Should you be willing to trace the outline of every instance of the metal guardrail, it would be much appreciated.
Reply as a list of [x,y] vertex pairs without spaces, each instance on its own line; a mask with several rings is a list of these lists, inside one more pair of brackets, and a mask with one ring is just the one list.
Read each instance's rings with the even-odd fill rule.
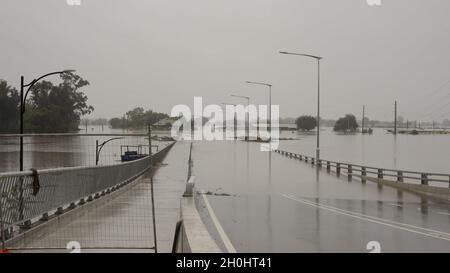
[[338,175],[341,174],[342,170],[346,170],[346,174],[350,179],[354,175],[360,175],[362,181],[365,182],[366,178],[373,177],[371,178],[383,179],[386,177],[392,178],[397,182],[404,182],[413,181],[418,182],[422,185],[428,186],[430,182],[446,183],[450,189],[450,174],[417,172],[413,171],[398,170],[374,167],[366,166],[356,164],[320,159],[317,163],[314,157],[303,155],[281,150],[274,150],[278,153],[287,156],[291,158],[309,162],[313,165],[317,165],[319,167],[325,167],[329,171],[333,168]]
[[3,242],[11,236],[13,228],[17,226],[24,228],[29,228],[33,220],[40,218],[45,221],[52,213],[57,215],[62,213],[65,209],[70,209],[99,197],[117,189],[132,181],[150,168],[151,160],[157,160],[165,155],[165,151],[171,147],[172,143],[150,157],[124,163],[104,166],[57,168],[35,171],[0,173],[0,234]]

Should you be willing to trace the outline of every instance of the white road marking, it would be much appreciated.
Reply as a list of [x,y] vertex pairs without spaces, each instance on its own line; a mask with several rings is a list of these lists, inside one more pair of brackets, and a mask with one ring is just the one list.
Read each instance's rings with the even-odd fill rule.
[[[319,203],[315,203],[306,199],[299,198],[305,202],[308,202],[312,204],[317,204],[321,206],[330,208],[331,209],[337,210],[356,215],[363,217],[374,219],[380,221],[386,222],[397,225],[414,228],[415,229],[423,230],[432,233],[437,234],[441,234],[445,237],[446,236],[450,236],[450,233],[443,232],[431,229],[421,227],[395,221],[377,217],[364,214],[356,212],[340,209],[336,207],[330,206],[323,204]],[[296,198],[294,196],[290,195],[291,197]]]
[[[351,217],[362,220],[402,230],[434,238],[443,240],[450,241],[450,234],[448,233],[437,231],[433,231],[429,229],[424,228],[383,219],[362,214],[348,211],[333,207],[324,205],[319,203],[315,203],[310,201],[298,198],[293,197],[286,194],[281,194],[283,197],[311,206],[333,212]],[[418,230],[428,231],[430,233],[419,231]],[[412,228],[403,227],[401,226],[407,226]]]
[[228,253],[237,253],[237,252],[226,233],[223,229],[211,206],[205,194],[202,194],[202,196],[208,211],[215,226],[219,234],[219,235],[224,243],[226,250],[227,248]]
[[439,212],[441,211],[435,213],[442,215],[450,216],[450,213],[444,212]]

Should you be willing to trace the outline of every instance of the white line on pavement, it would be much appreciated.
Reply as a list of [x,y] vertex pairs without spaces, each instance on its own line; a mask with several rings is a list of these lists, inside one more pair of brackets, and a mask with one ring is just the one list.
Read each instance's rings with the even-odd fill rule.
[[235,253],[237,252],[226,233],[223,229],[211,206],[205,194],[202,194],[205,204],[213,222],[219,234],[219,235],[224,243],[226,250],[227,248],[228,253]]
[[[366,215],[354,212],[348,211],[333,207],[324,205],[319,203],[315,203],[308,200],[305,200],[300,198],[296,198],[286,194],[282,194],[280,195],[291,200],[295,201],[311,206],[333,212],[351,217],[362,220],[383,225],[394,228],[418,234],[443,240],[450,241],[450,234],[448,233],[437,231],[411,225],[400,223],[388,220]],[[423,230],[429,232],[423,232],[417,230]]]

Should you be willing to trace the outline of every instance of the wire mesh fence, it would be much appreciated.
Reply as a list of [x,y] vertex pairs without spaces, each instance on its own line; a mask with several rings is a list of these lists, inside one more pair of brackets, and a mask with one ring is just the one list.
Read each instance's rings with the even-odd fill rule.
[[[152,158],[148,158],[149,150],[149,135],[107,134],[87,135],[51,134],[46,135],[23,135],[25,144],[24,169],[34,168],[33,170],[21,172],[0,172],[0,237],[4,248],[6,240],[10,242],[10,249],[65,249],[68,243],[76,242],[85,249],[151,249],[152,208],[148,183],[131,183],[138,175],[150,175],[147,171],[150,166],[150,161],[154,164],[162,160],[173,142],[168,140],[163,141],[152,138]],[[2,135],[0,139],[2,146],[0,155],[11,155],[0,165],[5,169],[11,170],[16,167],[19,150],[15,146],[19,144],[18,135]],[[122,162],[127,153],[134,157],[132,161]]]

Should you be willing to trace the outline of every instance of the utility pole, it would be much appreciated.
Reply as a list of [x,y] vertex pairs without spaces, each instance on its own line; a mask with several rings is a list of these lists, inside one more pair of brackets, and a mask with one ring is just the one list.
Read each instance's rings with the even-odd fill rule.
[[365,105],[363,105],[362,120],[362,128],[361,132],[364,133],[364,129],[365,115]]
[[394,113],[395,111],[394,126],[394,134],[397,134],[397,101],[395,101],[395,106]]

